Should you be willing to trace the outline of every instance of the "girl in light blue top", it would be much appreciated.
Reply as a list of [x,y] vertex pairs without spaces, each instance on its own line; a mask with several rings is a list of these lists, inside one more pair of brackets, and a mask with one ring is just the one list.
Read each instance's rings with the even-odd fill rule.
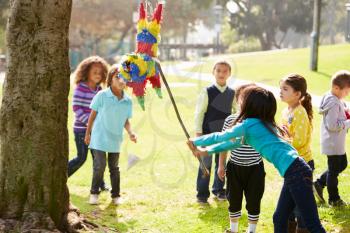
[[[195,157],[204,156],[214,153],[231,150],[239,147],[244,143],[249,144],[266,159],[276,167],[280,175],[284,178],[284,182],[275,212],[273,218],[275,233],[287,233],[288,218],[296,205],[299,209],[308,230],[312,233],[324,233],[325,231],[319,219],[316,203],[312,190],[312,171],[305,161],[298,156],[298,152],[289,144],[283,138],[284,132],[276,124],[274,118],[277,107],[276,100],[271,92],[260,87],[253,86],[246,88],[242,94],[243,101],[240,105],[240,113],[235,122],[235,124],[232,128],[220,133],[214,133],[192,139],[187,142]],[[205,149],[200,149],[199,146],[210,146]]]
[[123,130],[125,129],[128,133],[131,141],[136,142],[137,138],[131,128],[129,120],[132,115],[132,101],[124,91],[126,84],[124,80],[118,76],[119,72],[118,73],[117,65],[113,65],[110,70],[107,77],[107,84],[108,88],[98,93],[93,99],[90,106],[92,110],[88,122],[85,138],[85,143],[88,144],[94,155],[93,164],[93,177],[91,186],[89,204],[98,204],[99,188],[103,179],[106,162],[107,160],[109,169],[112,188],[111,193],[113,203],[117,205],[121,203],[120,194],[120,174],[118,164],[121,144],[123,140]]

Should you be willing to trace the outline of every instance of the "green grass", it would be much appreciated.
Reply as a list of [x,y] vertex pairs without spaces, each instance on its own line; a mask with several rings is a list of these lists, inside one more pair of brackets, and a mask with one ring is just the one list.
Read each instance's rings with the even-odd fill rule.
[[[223,232],[229,225],[227,207],[227,202],[217,202],[210,198],[210,205],[204,207],[197,204],[195,186],[198,166],[198,162],[191,155],[185,144],[186,139],[177,120],[165,89],[163,89],[164,99],[158,99],[149,87],[146,102],[146,112],[141,111],[134,98],[134,117],[131,122],[138,135],[139,143],[133,144],[126,137],[123,144],[120,160],[121,180],[121,194],[126,202],[122,205],[117,207],[110,205],[110,198],[108,193],[101,193],[101,204],[97,206],[91,206],[87,204],[92,176],[92,163],[90,153],[87,161],[80,170],[68,180],[71,200],[89,220],[97,223],[104,227],[99,232],[111,231],[110,229],[116,229],[120,232]],[[272,216],[277,202],[283,180],[272,165],[265,161],[266,175],[266,190],[262,201],[261,216],[258,226],[258,232],[265,233],[273,232]],[[264,82],[263,77],[274,77],[275,81],[268,81],[264,83],[275,85],[283,74],[297,70],[301,61],[289,65],[288,69],[281,65],[277,65],[279,58],[274,62],[272,58],[259,60],[254,56],[250,58],[242,58],[246,64],[238,62],[239,74],[247,74],[251,73],[260,74],[261,79],[254,81]],[[185,80],[195,84],[195,88],[182,87],[172,89],[182,117],[192,136],[193,134],[193,114],[195,104],[199,91],[209,83],[196,81]],[[331,208],[326,205],[319,205],[319,211],[321,220],[328,232],[350,232],[350,208]],[[316,178],[326,167],[326,157],[319,154],[320,116],[315,114],[312,148],[316,165]],[[350,172],[348,168],[340,177],[339,186],[340,193],[344,200],[350,202],[350,187],[349,178]],[[346,58],[340,58],[338,65],[337,59],[342,56],[333,56],[332,65],[337,64],[334,69],[329,65],[327,69],[323,67],[325,63],[321,62],[320,69],[326,72],[331,73],[340,68],[347,68],[350,63],[345,63]],[[70,105],[68,127],[70,135],[69,142],[71,159],[76,153],[72,126],[74,117]],[[308,54],[303,50],[290,51],[268,56],[282,56],[291,59],[296,56],[305,61]],[[140,157],[141,161],[129,170],[126,170],[127,162],[127,156],[130,152]],[[243,215],[240,222],[240,232],[244,232],[247,225],[247,214],[243,204]],[[322,87],[317,81],[314,86],[309,79],[309,85],[314,87],[315,93],[320,94],[326,90],[328,86]],[[349,50],[349,45],[333,46],[338,55],[344,50]],[[184,78],[172,76],[168,78],[170,82],[184,82]],[[279,102],[278,109],[279,114],[285,105]],[[321,57],[324,50],[331,51],[332,47],[321,48]],[[109,183],[108,169],[106,169],[105,180]],[[329,78],[321,76],[326,80],[324,85],[328,84]],[[248,66],[250,59],[254,65]],[[270,65],[264,64],[268,60]],[[211,68],[210,64],[204,68]],[[281,115],[277,114],[278,120]],[[69,98],[71,104],[71,94]]]
[[[236,76],[239,79],[255,81],[274,86],[278,86],[281,78],[290,73],[298,73],[304,76],[308,82],[308,90],[314,94],[321,95],[328,90],[331,76],[337,71],[341,69],[350,69],[350,44],[339,44],[341,45],[321,46],[319,50],[319,55],[318,72],[309,71],[310,49],[300,49],[261,53],[257,53],[245,56],[237,55],[228,56],[227,60],[234,64]],[[215,60],[211,59],[210,61],[192,68],[191,71],[212,72],[212,68]]]
[[[139,107],[135,106],[135,118],[132,123],[136,126],[136,130],[139,136],[139,142],[136,146],[125,140],[121,157],[121,185],[122,195],[127,201],[120,207],[111,207],[109,195],[105,193],[102,194],[102,204],[97,207],[90,206],[86,203],[88,198],[92,164],[90,159],[77,173],[68,180],[71,194],[71,199],[87,217],[96,222],[110,228],[115,228],[122,232],[223,232],[228,226],[227,203],[217,202],[210,198],[210,206],[203,207],[195,203],[195,183],[197,171],[197,162],[190,154],[184,143],[185,139],[167,100],[158,100],[152,93],[148,99],[149,104],[145,113],[138,111]],[[272,217],[283,181],[271,164],[265,162],[267,174],[266,179],[266,190],[262,202],[261,218],[258,228],[259,232],[273,232]],[[350,217],[350,209],[332,209],[325,205],[319,208],[320,216],[328,232],[350,232],[350,227],[347,222]],[[180,100],[186,95],[190,100],[179,107],[186,125],[192,129],[193,102],[197,94],[197,90],[188,90],[174,89],[174,93]],[[318,137],[319,133],[320,117],[316,115],[314,123],[315,127],[313,135],[314,139],[312,146],[316,163],[316,176],[326,168],[325,156],[319,154]],[[349,169],[340,176],[340,193],[344,199],[350,201],[349,186],[348,181]],[[126,172],[127,153],[134,153],[141,157],[142,161]],[[247,224],[246,210],[243,215],[239,231],[243,232]],[[74,144],[71,138],[71,155],[75,154]],[[279,112],[284,105],[279,102]],[[108,181],[108,171],[105,175],[105,180]]]

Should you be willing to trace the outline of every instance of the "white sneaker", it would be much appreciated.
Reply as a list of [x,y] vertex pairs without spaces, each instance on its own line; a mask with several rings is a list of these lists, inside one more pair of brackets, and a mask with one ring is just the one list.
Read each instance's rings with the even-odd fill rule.
[[99,196],[98,194],[91,194],[89,200],[89,204],[93,205],[97,205],[98,204],[98,200]]
[[114,205],[118,205],[122,204],[123,201],[122,201],[121,197],[115,197],[117,198],[112,198],[112,201]]

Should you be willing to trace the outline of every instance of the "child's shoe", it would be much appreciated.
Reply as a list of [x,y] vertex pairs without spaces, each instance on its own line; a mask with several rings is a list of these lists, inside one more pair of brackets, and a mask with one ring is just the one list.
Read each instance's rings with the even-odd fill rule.
[[289,219],[288,224],[288,233],[296,233],[297,226],[297,222],[295,221],[290,221]]
[[99,196],[98,194],[90,194],[89,204],[93,205],[97,205],[98,204],[98,200]]
[[215,195],[216,199],[219,201],[226,201],[227,199],[226,194],[222,193],[217,194],[219,195]]
[[313,190],[315,195],[319,200],[321,203],[325,203],[325,199],[323,197],[323,188],[317,181],[313,183]]
[[345,202],[341,199],[334,201],[329,201],[329,205],[333,207],[343,207],[347,206],[347,203]]
[[230,229],[226,229],[225,232],[226,233],[234,233],[236,232],[232,232]]
[[311,233],[305,228],[297,228],[297,229],[296,233]]
[[122,204],[122,200],[121,197],[114,197],[116,198],[112,198],[112,201],[114,205],[118,205]]

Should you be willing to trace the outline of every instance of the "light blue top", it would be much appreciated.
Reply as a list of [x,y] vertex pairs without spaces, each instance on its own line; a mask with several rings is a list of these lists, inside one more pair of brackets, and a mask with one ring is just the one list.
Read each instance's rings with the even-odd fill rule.
[[123,92],[123,98],[119,100],[113,93],[110,88],[99,92],[93,99],[90,106],[91,109],[97,112],[97,114],[93,126],[91,134],[91,138],[89,148],[99,150],[106,152],[111,152],[115,153],[120,152],[120,146],[122,142],[123,138],[123,131],[125,123],[132,115],[132,102],[130,98]]
[[234,149],[240,147],[242,141],[243,141],[253,147],[256,151],[260,153],[262,157],[266,159],[276,167],[280,175],[283,177],[286,171],[293,162],[298,156],[298,152],[288,143],[274,134],[265,127],[261,120],[254,118],[247,118],[241,123],[236,124],[235,126],[222,132],[214,133],[199,137],[194,140],[194,145],[199,146],[203,146],[214,145],[207,148],[210,154]]

